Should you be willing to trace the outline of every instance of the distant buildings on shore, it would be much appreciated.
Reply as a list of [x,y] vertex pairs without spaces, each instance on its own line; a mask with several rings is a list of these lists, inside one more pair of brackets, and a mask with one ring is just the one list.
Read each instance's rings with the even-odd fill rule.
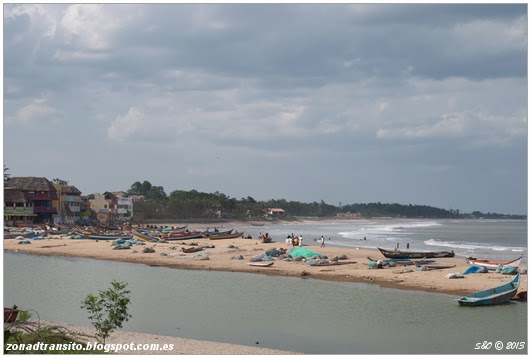
[[30,226],[36,223],[72,224],[77,223],[87,223],[94,219],[104,223],[112,223],[130,221],[133,216],[133,198],[127,196],[126,192],[106,192],[102,194],[97,193],[90,196],[82,196],[81,191],[74,186],[61,184],[54,184],[44,177],[14,177],[4,182],[4,226]]

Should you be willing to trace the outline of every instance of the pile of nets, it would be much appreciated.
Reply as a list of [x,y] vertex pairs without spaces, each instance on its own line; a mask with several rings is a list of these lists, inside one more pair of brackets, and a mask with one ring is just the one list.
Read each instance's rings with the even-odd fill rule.
[[289,252],[290,256],[295,257],[299,257],[301,256],[305,258],[314,258],[323,259],[325,255],[319,254],[319,253],[309,249],[302,247],[294,247]]

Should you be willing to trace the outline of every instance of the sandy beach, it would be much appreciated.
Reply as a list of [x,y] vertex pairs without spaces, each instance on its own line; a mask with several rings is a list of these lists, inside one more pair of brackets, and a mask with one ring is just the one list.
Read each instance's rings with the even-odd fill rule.
[[[284,351],[267,348],[255,347],[233,344],[218,342],[206,341],[142,333],[121,331],[114,331],[106,341],[107,348],[111,353],[122,354],[158,354],[207,355],[232,354],[230,355],[276,355],[297,354],[297,352]],[[32,321],[30,324],[34,327],[44,327],[48,326],[59,327],[73,333],[78,337],[78,341],[95,345],[97,341],[95,336],[96,330],[90,327],[85,327],[63,323],[48,321]],[[158,349],[153,349],[154,345],[158,345]],[[143,347],[148,344],[151,347]]]
[[[378,250],[365,250],[353,248],[305,246],[330,258],[340,255],[346,255],[347,259],[339,261],[339,265],[321,266],[311,266],[302,262],[275,261],[272,267],[255,267],[249,265],[249,259],[272,248],[280,248],[289,249],[285,243],[285,238],[274,237],[272,243],[263,243],[255,238],[251,240],[239,238],[235,239],[211,240],[205,238],[161,243],[148,243],[144,246],[133,245],[131,249],[123,250],[113,250],[110,241],[97,240],[77,240],[59,236],[49,236],[43,240],[32,240],[30,245],[20,245],[16,239],[4,239],[4,250],[10,252],[22,252],[43,255],[54,255],[78,257],[117,261],[181,269],[211,270],[300,277],[337,281],[369,283],[391,288],[426,291],[459,295],[465,295],[481,290],[491,288],[511,280],[513,277],[493,272],[468,275],[461,279],[448,279],[444,277],[449,273],[464,272],[467,268],[464,258],[437,258],[437,264],[446,265],[457,265],[452,268],[428,271],[416,271],[403,273],[404,266],[380,269],[367,269],[368,256],[375,259],[384,259]],[[214,245],[214,248],[205,248],[201,253],[208,255],[208,260],[197,260],[197,253],[183,253],[180,249],[190,247],[189,243],[196,243],[201,246]],[[527,291],[527,276],[522,276],[519,291]],[[155,253],[141,253],[144,247],[154,247]],[[222,223],[227,227],[238,227],[238,222],[233,223]],[[231,259],[238,255],[243,255],[243,260]],[[190,229],[195,229],[194,225],[190,225]],[[209,224],[211,228],[217,225]],[[526,264],[520,267],[527,268]]]

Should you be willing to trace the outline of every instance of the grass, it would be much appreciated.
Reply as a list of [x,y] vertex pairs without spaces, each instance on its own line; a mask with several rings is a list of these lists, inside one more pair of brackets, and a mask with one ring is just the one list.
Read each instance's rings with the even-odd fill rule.
[[[32,323],[25,323],[23,324],[15,324],[8,327],[4,327],[4,354],[106,354],[101,350],[85,350],[86,344],[82,343],[80,335],[57,326],[51,326],[41,327]],[[9,346],[10,350],[6,350]]]

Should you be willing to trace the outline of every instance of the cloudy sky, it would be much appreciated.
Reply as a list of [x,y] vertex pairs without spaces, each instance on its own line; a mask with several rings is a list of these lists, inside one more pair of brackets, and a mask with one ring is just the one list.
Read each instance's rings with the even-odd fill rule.
[[449,210],[527,214],[527,5],[317,4],[76,4],[4,4],[4,99],[3,118],[4,162],[12,176],[42,176],[67,180],[85,194],[129,189],[133,182],[147,180],[169,193],[174,190],[218,191],[235,198],[251,196],[258,200],[283,198],[305,202],[324,200],[332,205],[371,202],[431,205]]

